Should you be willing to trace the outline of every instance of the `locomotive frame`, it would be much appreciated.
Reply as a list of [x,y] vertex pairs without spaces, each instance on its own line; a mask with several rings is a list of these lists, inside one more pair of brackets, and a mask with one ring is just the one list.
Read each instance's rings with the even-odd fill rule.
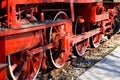
[[106,0],[106,2],[102,2],[102,0],[20,0],[3,0],[1,1],[0,2],[0,35],[0,78],[1,80],[5,80],[6,78],[6,70],[8,73],[8,69],[9,71],[10,77],[8,78],[16,80],[17,79],[22,80],[27,79],[31,80],[36,78],[38,72],[41,68],[44,70],[48,68],[46,67],[53,66],[56,68],[60,68],[64,65],[68,58],[68,57],[72,55],[72,51],[74,51],[75,52],[77,56],[83,56],[88,46],[89,47],[95,47],[95,48],[99,46],[102,39],[102,36],[107,36],[109,39],[113,33],[116,33],[116,28],[120,28],[113,25],[115,21],[114,18],[119,14],[115,7],[119,6],[119,1],[112,1]]

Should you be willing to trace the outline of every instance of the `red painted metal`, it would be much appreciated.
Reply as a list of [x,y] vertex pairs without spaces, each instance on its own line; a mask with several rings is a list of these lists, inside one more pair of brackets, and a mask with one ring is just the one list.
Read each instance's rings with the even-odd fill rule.
[[[91,16],[90,14],[91,20],[91,22],[97,22],[102,21],[108,19],[109,19],[109,13],[105,12],[105,10],[102,4],[100,4],[96,3],[96,5],[92,7],[90,12]],[[99,10],[99,8],[100,8],[100,9]]]
[[[5,37],[0,37],[0,63],[6,63],[6,59],[5,50]],[[0,80],[6,80],[6,68],[2,68],[4,69],[0,69]]]
[[109,19],[109,14],[110,13],[106,12],[100,15],[95,15],[94,23],[95,22],[97,22]]
[[43,52],[56,46],[55,45],[54,43],[50,43],[50,44],[45,45],[31,50],[31,52],[38,53]]
[[75,47],[74,51],[77,55],[78,56],[83,56],[84,55],[86,51],[88,46],[90,45],[88,45],[89,43],[89,39],[85,39],[87,40],[84,40],[75,44],[74,49]]
[[93,35],[91,38],[91,47],[97,48],[99,46],[102,39],[102,34],[95,34],[97,35]]
[[0,9],[2,9],[6,7],[6,0],[2,1],[2,0],[0,2],[1,6],[0,4]]
[[[82,1],[76,0],[77,1],[71,0],[33,0],[35,1],[31,0],[27,1],[29,0],[20,0],[22,1],[16,0],[8,0],[5,2],[1,2],[2,6],[1,7],[2,9],[5,5],[6,2],[7,10],[7,24],[8,26],[14,28],[18,28],[22,26],[20,25],[22,25],[20,21],[17,20],[16,13],[17,13],[16,10],[17,9],[16,6],[18,4],[25,4],[38,3],[42,3],[57,2],[65,2],[70,3],[71,9],[71,18],[73,22],[74,20],[74,14],[73,10],[74,12],[74,7],[73,3],[81,3],[85,2],[83,3],[91,2],[95,2],[95,0],[80,0]],[[43,18],[43,13],[41,13],[41,20],[45,20]]]
[[[6,36],[5,41],[5,49],[6,55],[13,53],[14,53],[27,49],[29,49],[36,46],[40,42],[39,38],[40,36],[40,32],[35,30],[39,30],[52,26],[59,25],[64,23],[65,24],[66,23],[66,27],[69,22],[68,20],[67,23],[65,22],[58,22],[45,25],[41,26],[39,26],[28,28],[21,29],[15,30],[10,29],[12,30],[5,30],[1,32],[0,31],[0,36]],[[71,32],[70,31],[66,29],[67,32]],[[11,46],[12,44],[12,48]]]
[[[64,64],[66,62],[68,58],[71,54],[71,45],[70,47],[71,41],[70,36],[71,35],[67,34],[60,40],[62,41],[61,44],[61,50],[65,52],[61,54],[64,55],[63,62]],[[62,57],[61,56],[61,58],[62,58]]]
[[44,21],[44,13],[42,11],[40,15],[41,16],[40,20],[43,21]]
[[102,33],[102,29],[101,28],[97,28],[97,29],[92,30],[88,32],[86,32],[76,36],[77,35],[72,36],[72,44],[75,44],[89,38],[90,37],[96,34]]
[[42,53],[37,53],[33,52],[33,53],[29,50],[30,51],[27,50],[25,51],[24,51],[20,54],[21,53],[10,55],[12,56],[8,56],[9,60],[9,69],[12,75],[13,79],[20,80],[18,79],[22,80],[26,79],[31,80],[35,78],[39,71],[42,63],[42,59],[43,53],[41,52]]
[[[24,28],[16,29],[9,29],[1,30],[0,32],[0,36],[6,36],[18,34],[29,32],[30,32],[43,29],[48,28],[52,26],[57,26],[63,24],[65,24],[67,26],[67,24],[71,27],[69,28],[73,27],[69,25],[71,25],[71,20],[62,20],[60,21],[49,22],[47,23],[48,22],[39,24],[37,26],[33,24],[34,25],[31,25],[27,24],[28,27]],[[73,30],[67,30],[67,28],[66,26],[66,30],[69,32]]]
[[70,4],[71,12],[71,18],[74,23],[74,17],[75,19],[74,14],[74,7],[73,0],[70,0]]
[[[70,3],[68,2],[72,1],[72,0],[20,0],[22,1],[16,0],[16,4],[25,4],[38,3],[45,3],[58,2],[63,2]],[[85,3],[96,2],[96,0],[73,0],[73,1],[75,3]]]
[[17,27],[21,27],[19,26],[18,26],[16,20],[17,22],[16,13],[16,7],[15,0],[7,0],[7,25],[13,27],[11,28]]
[[[114,21],[114,17],[116,14],[115,9],[110,9],[108,14],[103,6],[102,2],[98,3],[98,2],[103,0],[4,0],[0,1],[0,9],[1,13],[2,11],[4,12],[0,14],[0,63],[6,63],[6,56],[15,54],[30,49],[28,50],[32,51],[22,56],[28,55],[26,57],[27,60],[28,56],[33,57],[32,55],[36,55],[36,53],[44,52],[43,58],[43,62],[42,68],[45,69],[48,67],[46,64],[48,57],[46,50],[53,48],[56,48],[58,44],[61,45],[60,49],[58,51],[62,50],[58,56],[55,52],[55,56],[56,56],[60,57],[58,59],[54,59],[58,65],[58,67],[65,63],[68,58],[71,54],[71,47],[75,44],[83,42],[83,44],[78,45],[78,48],[84,46],[84,47],[80,49],[83,49],[87,47],[83,45],[89,45],[89,40],[90,36],[95,38],[94,42],[98,41],[101,37],[98,35],[104,34],[102,35],[111,34],[112,32],[112,24]],[[63,30],[58,34],[63,35],[65,35],[57,39],[54,39],[58,42],[50,43],[48,45],[47,36],[47,29],[60,26],[64,24],[64,30]],[[82,32],[78,35],[73,35],[73,27],[74,29],[73,23],[78,16],[80,17],[81,21],[79,19],[78,23],[84,23],[85,25],[81,27],[87,28],[86,31]],[[5,80],[6,74],[6,69],[4,68],[0,70],[0,80]],[[50,20],[46,21],[46,19],[52,19],[51,17],[58,12],[59,10],[61,14],[65,14],[63,15],[57,15],[58,17],[52,21]],[[116,4],[117,6],[117,3],[115,4],[111,3],[111,4],[106,4],[106,9],[113,8]],[[40,36],[42,30],[43,34],[44,45],[38,46],[41,43]],[[91,26],[89,25],[93,24],[91,25],[97,25],[97,27],[95,28]],[[52,58],[54,55],[55,50],[53,50]],[[68,16],[72,18],[68,21]],[[50,18],[46,17],[48,16],[50,12]],[[29,69],[27,70],[26,68],[26,72],[30,70]],[[84,40],[88,40],[85,43]],[[11,59],[14,61],[17,59]],[[91,27],[94,29],[92,31]],[[51,3],[55,3],[56,4],[51,4]],[[57,41],[61,40],[61,42]],[[57,8],[56,6],[57,3]],[[26,16],[28,15],[29,17]]]
[[[37,32],[32,32],[19,34],[10,36],[7,36],[5,40],[5,47],[6,55],[7,55],[21,51],[27,49],[29,49],[37,45],[38,45],[38,44],[40,41],[40,32],[36,31]],[[11,46],[12,44],[12,48]]]

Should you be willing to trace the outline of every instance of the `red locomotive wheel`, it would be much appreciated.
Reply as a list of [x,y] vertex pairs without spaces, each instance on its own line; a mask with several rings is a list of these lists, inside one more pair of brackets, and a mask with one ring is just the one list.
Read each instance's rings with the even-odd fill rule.
[[95,48],[97,48],[100,44],[101,38],[102,40],[102,35],[101,34],[97,34],[93,36],[92,35],[90,42],[91,40],[91,46]]
[[63,67],[67,59],[65,59],[65,53],[60,50],[61,49],[54,49],[54,48],[50,50],[50,55],[51,61],[53,65],[55,68],[59,68]]
[[[41,66],[42,61],[43,53],[30,53],[30,51],[25,51],[21,53],[11,54],[13,55],[8,55],[8,62],[9,66],[8,67],[9,73],[8,78],[14,80],[35,80],[35,78],[36,78]],[[41,39],[40,46],[44,45],[43,44],[43,38],[41,35]]]
[[[59,68],[63,67],[68,58],[69,57],[64,57],[68,54],[65,54],[65,52],[61,50],[61,46],[60,48],[61,43],[60,38],[57,42],[56,46],[58,46],[58,47],[53,48],[49,50],[49,55],[50,53],[49,57],[50,55],[50,60],[52,64],[55,68]],[[54,36],[52,36],[53,34],[60,35],[56,33],[60,33],[59,30],[60,29],[59,26],[54,26],[56,27],[52,27],[50,28],[49,37],[49,43],[54,42],[55,39],[51,38]],[[58,12],[54,19],[55,22],[57,20],[68,19],[68,17],[66,13],[62,11]],[[62,31],[62,32],[64,36],[64,31]],[[57,39],[56,38],[56,40],[57,40]],[[58,44],[59,45],[57,45],[57,44]]]
[[[85,40],[84,40],[75,44],[73,48],[75,53],[76,54],[78,55],[76,56],[83,56],[84,55],[86,50],[88,46],[88,39],[87,39]],[[82,18],[79,16],[78,17],[76,20],[74,30],[74,35],[78,35],[83,33],[87,30],[84,29],[86,29],[83,22],[84,22]]]
[[87,48],[88,43],[88,39],[86,40],[85,40],[81,42],[76,43],[74,47],[76,49],[74,49],[78,56],[83,56],[84,55]]

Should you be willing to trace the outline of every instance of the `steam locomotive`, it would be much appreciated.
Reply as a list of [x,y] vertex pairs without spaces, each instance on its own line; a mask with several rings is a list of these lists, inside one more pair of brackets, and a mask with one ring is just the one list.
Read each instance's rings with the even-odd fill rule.
[[82,56],[86,53],[85,52],[88,47],[93,47],[95,48],[99,46],[102,39],[105,35],[107,38],[111,38],[111,36],[117,33],[119,29],[120,25],[120,1],[118,0],[1,0],[0,3],[0,80],[6,80],[6,75],[9,79],[18,80],[34,80],[36,77],[40,69],[45,70],[50,66],[50,67],[59,68],[63,67],[66,62],[70,56],[74,55],[78,56]]

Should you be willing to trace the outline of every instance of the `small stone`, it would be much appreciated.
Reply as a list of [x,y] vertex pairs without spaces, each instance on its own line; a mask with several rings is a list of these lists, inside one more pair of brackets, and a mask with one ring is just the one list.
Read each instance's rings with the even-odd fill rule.
[[63,69],[62,72],[67,73],[67,71]]

